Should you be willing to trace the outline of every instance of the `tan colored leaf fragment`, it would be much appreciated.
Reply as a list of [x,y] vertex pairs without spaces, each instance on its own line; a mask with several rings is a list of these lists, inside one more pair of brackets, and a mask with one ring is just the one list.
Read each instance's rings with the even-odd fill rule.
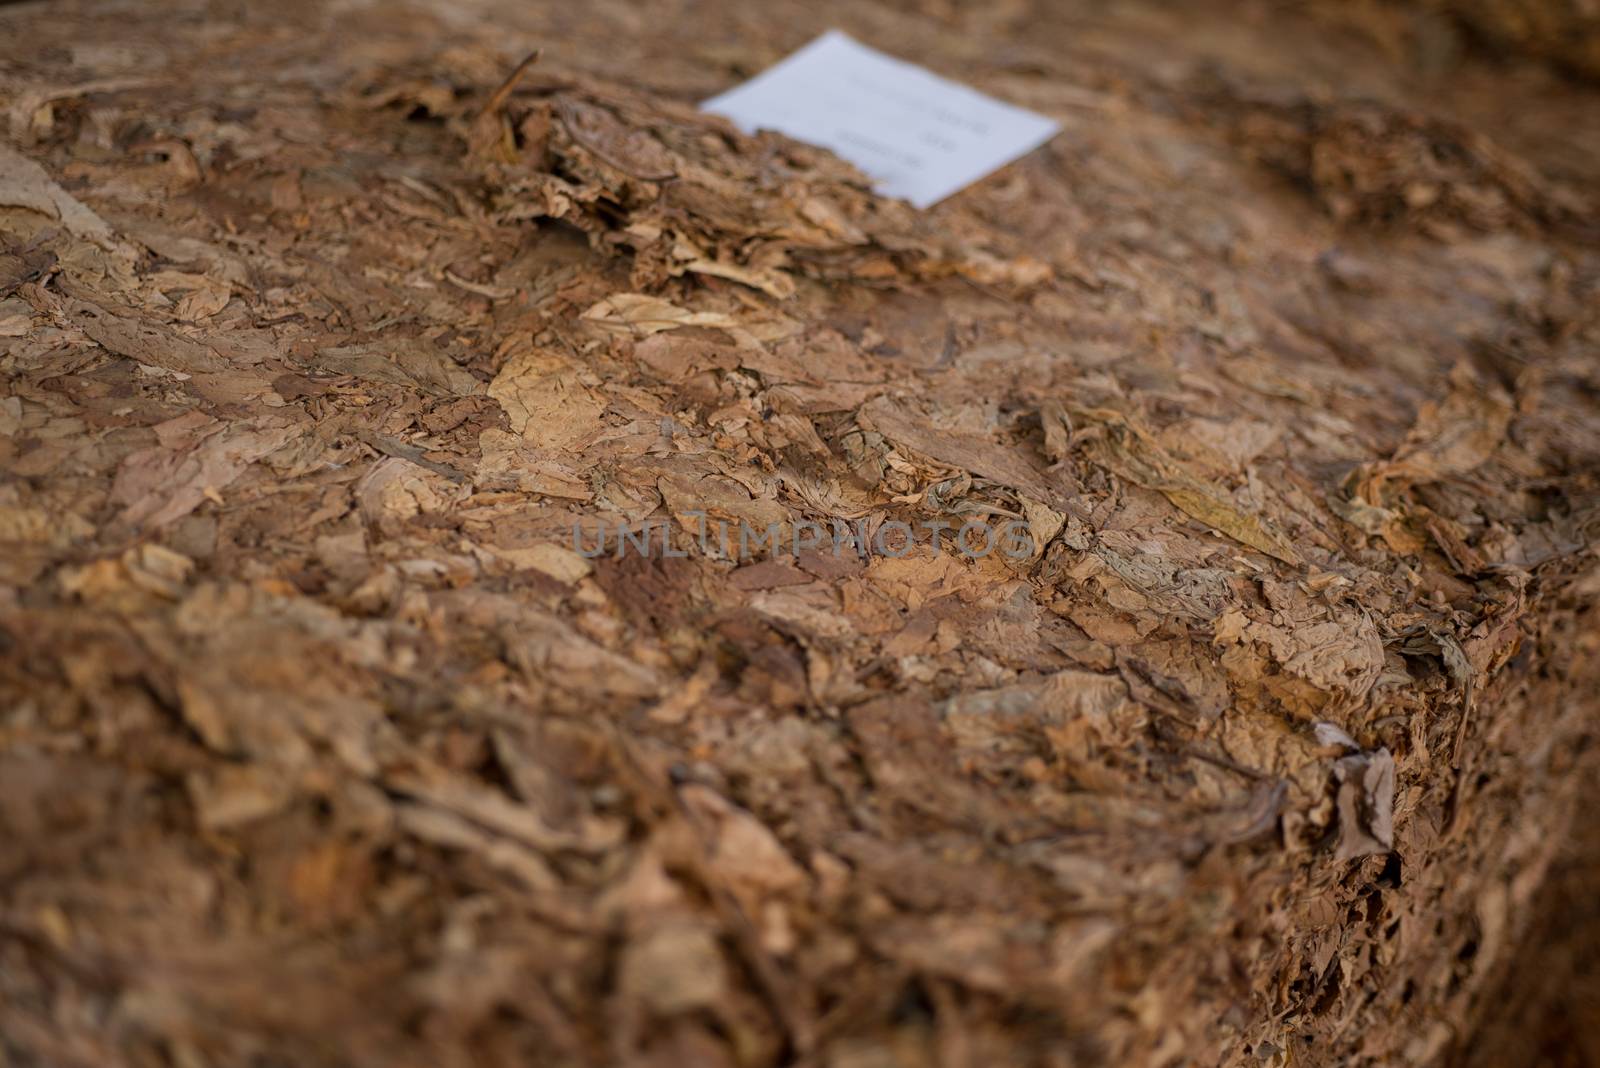
[[806,876],[768,828],[751,814],[705,786],[691,783],[680,789],[679,796],[705,835],[709,865],[741,898],[747,907],[758,904],[761,896],[794,890],[805,884]]
[[1291,565],[1303,564],[1303,559],[1286,536],[1263,515],[1243,510],[1220,489],[1194,476],[1185,466],[1117,412],[1079,409],[1076,414],[1087,420],[1102,424],[1102,433],[1084,437],[1085,450],[1091,460],[1127,480],[1160,493],[1183,512],[1239,542]]
[[1337,801],[1339,817],[1339,841],[1334,859],[1341,862],[1368,855],[1388,852],[1393,846],[1394,824],[1395,762],[1387,747],[1371,752],[1358,753],[1340,759],[1335,765],[1335,775],[1339,782]]
[[594,497],[588,481],[579,471],[542,450],[526,444],[520,436],[494,427],[484,431],[479,440],[482,456],[475,475],[475,482],[480,486],[514,486],[519,492],[580,501],[589,501]]
[[1043,552],[1045,547],[1065,527],[1066,515],[1043,503],[1024,496],[1021,500],[1023,511],[1028,524],[1036,555]]
[[717,475],[707,475],[697,479],[674,476],[662,477],[657,485],[668,508],[685,531],[698,538],[702,533],[713,542],[718,538],[718,527],[706,519],[733,523],[728,532],[730,548],[737,553],[739,532],[737,526],[742,524],[749,528],[748,539],[764,537],[769,527],[778,526],[781,546],[788,530],[789,512],[774,500],[753,498],[747,490],[734,480]]
[[431,392],[462,396],[481,394],[484,390],[483,384],[465,369],[427,343],[417,340],[403,339],[392,342],[333,347],[318,350],[312,362],[321,368],[378,382],[408,387],[420,386]]
[[58,185],[39,164],[4,146],[0,146],[0,206],[24,208],[57,220],[72,234],[104,245],[114,239],[113,231],[101,217]]
[[113,502],[125,506],[117,518],[120,522],[153,530],[183,517],[238,478],[254,462],[282,447],[303,432],[299,427],[257,428],[246,425],[221,429],[190,450],[173,450],[157,446],[130,454],[119,469],[110,495]]
[[879,397],[864,406],[858,414],[863,427],[879,432],[899,445],[939,461],[1002,484],[1039,500],[1057,497],[1041,464],[1021,447],[1001,445],[984,436],[939,428],[926,417],[886,397]]
[[510,548],[490,546],[490,551],[497,557],[519,570],[535,570],[566,584],[574,583],[592,573],[592,564],[571,550],[547,542],[532,545]]
[[506,413],[512,428],[531,444],[552,449],[579,450],[602,429],[600,418],[606,407],[581,380],[577,369],[561,356],[548,350],[529,348],[515,354],[503,367],[488,388],[488,395],[499,402]]
[[580,317],[607,332],[624,336],[639,337],[687,326],[730,327],[738,325],[733,318],[721,312],[697,312],[682,308],[663,299],[638,293],[620,293],[603,299],[585,311]]
[[226,284],[207,280],[205,284],[185,294],[179,301],[174,313],[175,317],[186,322],[197,322],[212,317],[224,309],[228,303],[231,295],[229,288]]
[[1366,464],[1352,471],[1339,494],[1331,495],[1330,508],[1367,534],[1381,536],[1393,551],[1407,555],[1420,552],[1427,543],[1421,532],[1407,523],[1404,493],[1411,485],[1467,475],[1488,460],[1505,439],[1512,413],[1511,403],[1501,392],[1481,384],[1468,364],[1458,363],[1450,375],[1451,390],[1443,400],[1423,405],[1403,447],[1389,460]]
[[621,957],[617,983],[623,996],[644,1006],[658,1015],[669,1016],[718,1005],[725,999],[728,979],[715,931],[698,921],[679,920],[650,931],[628,944]]
[[1504,439],[1512,413],[1511,403],[1503,394],[1480,383],[1467,364],[1457,364],[1451,375],[1451,391],[1444,400],[1424,405],[1404,447],[1398,452],[1385,473],[1385,477],[1425,481],[1467,474],[1488,460]]

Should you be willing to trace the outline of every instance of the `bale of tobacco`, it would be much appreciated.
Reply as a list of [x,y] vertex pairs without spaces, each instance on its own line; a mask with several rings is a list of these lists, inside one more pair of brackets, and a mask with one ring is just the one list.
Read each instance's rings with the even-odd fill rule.
[[[1594,230],[1600,106],[1579,84],[1513,78],[1473,57],[1423,85],[1360,36],[1319,32],[1294,8],[778,4],[685,6],[670,18],[619,5],[290,3],[262,6],[17,5],[0,21],[0,1064],[454,1066],[1444,1065],[1540,1016],[1521,977],[1571,975],[1573,956],[1522,957],[1525,931],[1547,937],[1595,838],[1567,839],[1591,786],[1600,656],[1600,264]],[[926,213],[875,195],[866,178],[822,149],[736,130],[694,107],[830,26],[1062,122],[1055,141]]]

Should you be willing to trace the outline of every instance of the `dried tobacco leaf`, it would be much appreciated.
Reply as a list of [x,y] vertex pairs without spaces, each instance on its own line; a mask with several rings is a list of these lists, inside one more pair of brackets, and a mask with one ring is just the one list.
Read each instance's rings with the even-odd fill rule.
[[1094,428],[1079,440],[1090,460],[1139,486],[1157,491],[1186,514],[1248,546],[1291,565],[1302,565],[1303,557],[1277,525],[1257,511],[1243,509],[1222,489],[1195,476],[1186,466],[1161,447],[1146,433],[1117,412],[1104,409],[1074,409],[1074,414]]

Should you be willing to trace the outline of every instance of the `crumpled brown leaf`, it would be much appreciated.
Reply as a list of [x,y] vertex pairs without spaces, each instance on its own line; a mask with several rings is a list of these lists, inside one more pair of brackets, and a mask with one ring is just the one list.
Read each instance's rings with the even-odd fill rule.
[[1397,552],[1414,553],[1422,549],[1423,537],[1408,524],[1407,491],[1414,485],[1466,476],[1487,461],[1505,439],[1513,411],[1511,403],[1500,390],[1481,383],[1469,365],[1463,362],[1452,368],[1449,392],[1443,400],[1423,405],[1405,443],[1389,460],[1365,464],[1352,471],[1343,484],[1342,493],[1330,495],[1330,506],[1342,517],[1366,533],[1381,536]]
[[1196,476],[1188,467],[1161,447],[1153,438],[1120,413],[1107,409],[1075,409],[1074,414],[1092,425],[1092,429],[1080,436],[1080,443],[1090,459],[1133,483],[1159,492],[1186,514],[1246,545],[1291,565],[1303,564],[1303,557],[1276,524],[1264,515],[1242,508],[1216,486]]

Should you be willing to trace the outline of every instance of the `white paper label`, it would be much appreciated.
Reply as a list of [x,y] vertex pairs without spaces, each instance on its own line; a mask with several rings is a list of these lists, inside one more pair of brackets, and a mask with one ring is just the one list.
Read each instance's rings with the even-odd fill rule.
[[830,149],[874,179],[880,194],[905,198],[920,209],[928,207],[1048,140],[1060,127],[1043,116],[1009,105],[862,45],[838,31],[829,31],[750,81],[706,102],[702,109],[727,117],[747,133],[766,128]]

